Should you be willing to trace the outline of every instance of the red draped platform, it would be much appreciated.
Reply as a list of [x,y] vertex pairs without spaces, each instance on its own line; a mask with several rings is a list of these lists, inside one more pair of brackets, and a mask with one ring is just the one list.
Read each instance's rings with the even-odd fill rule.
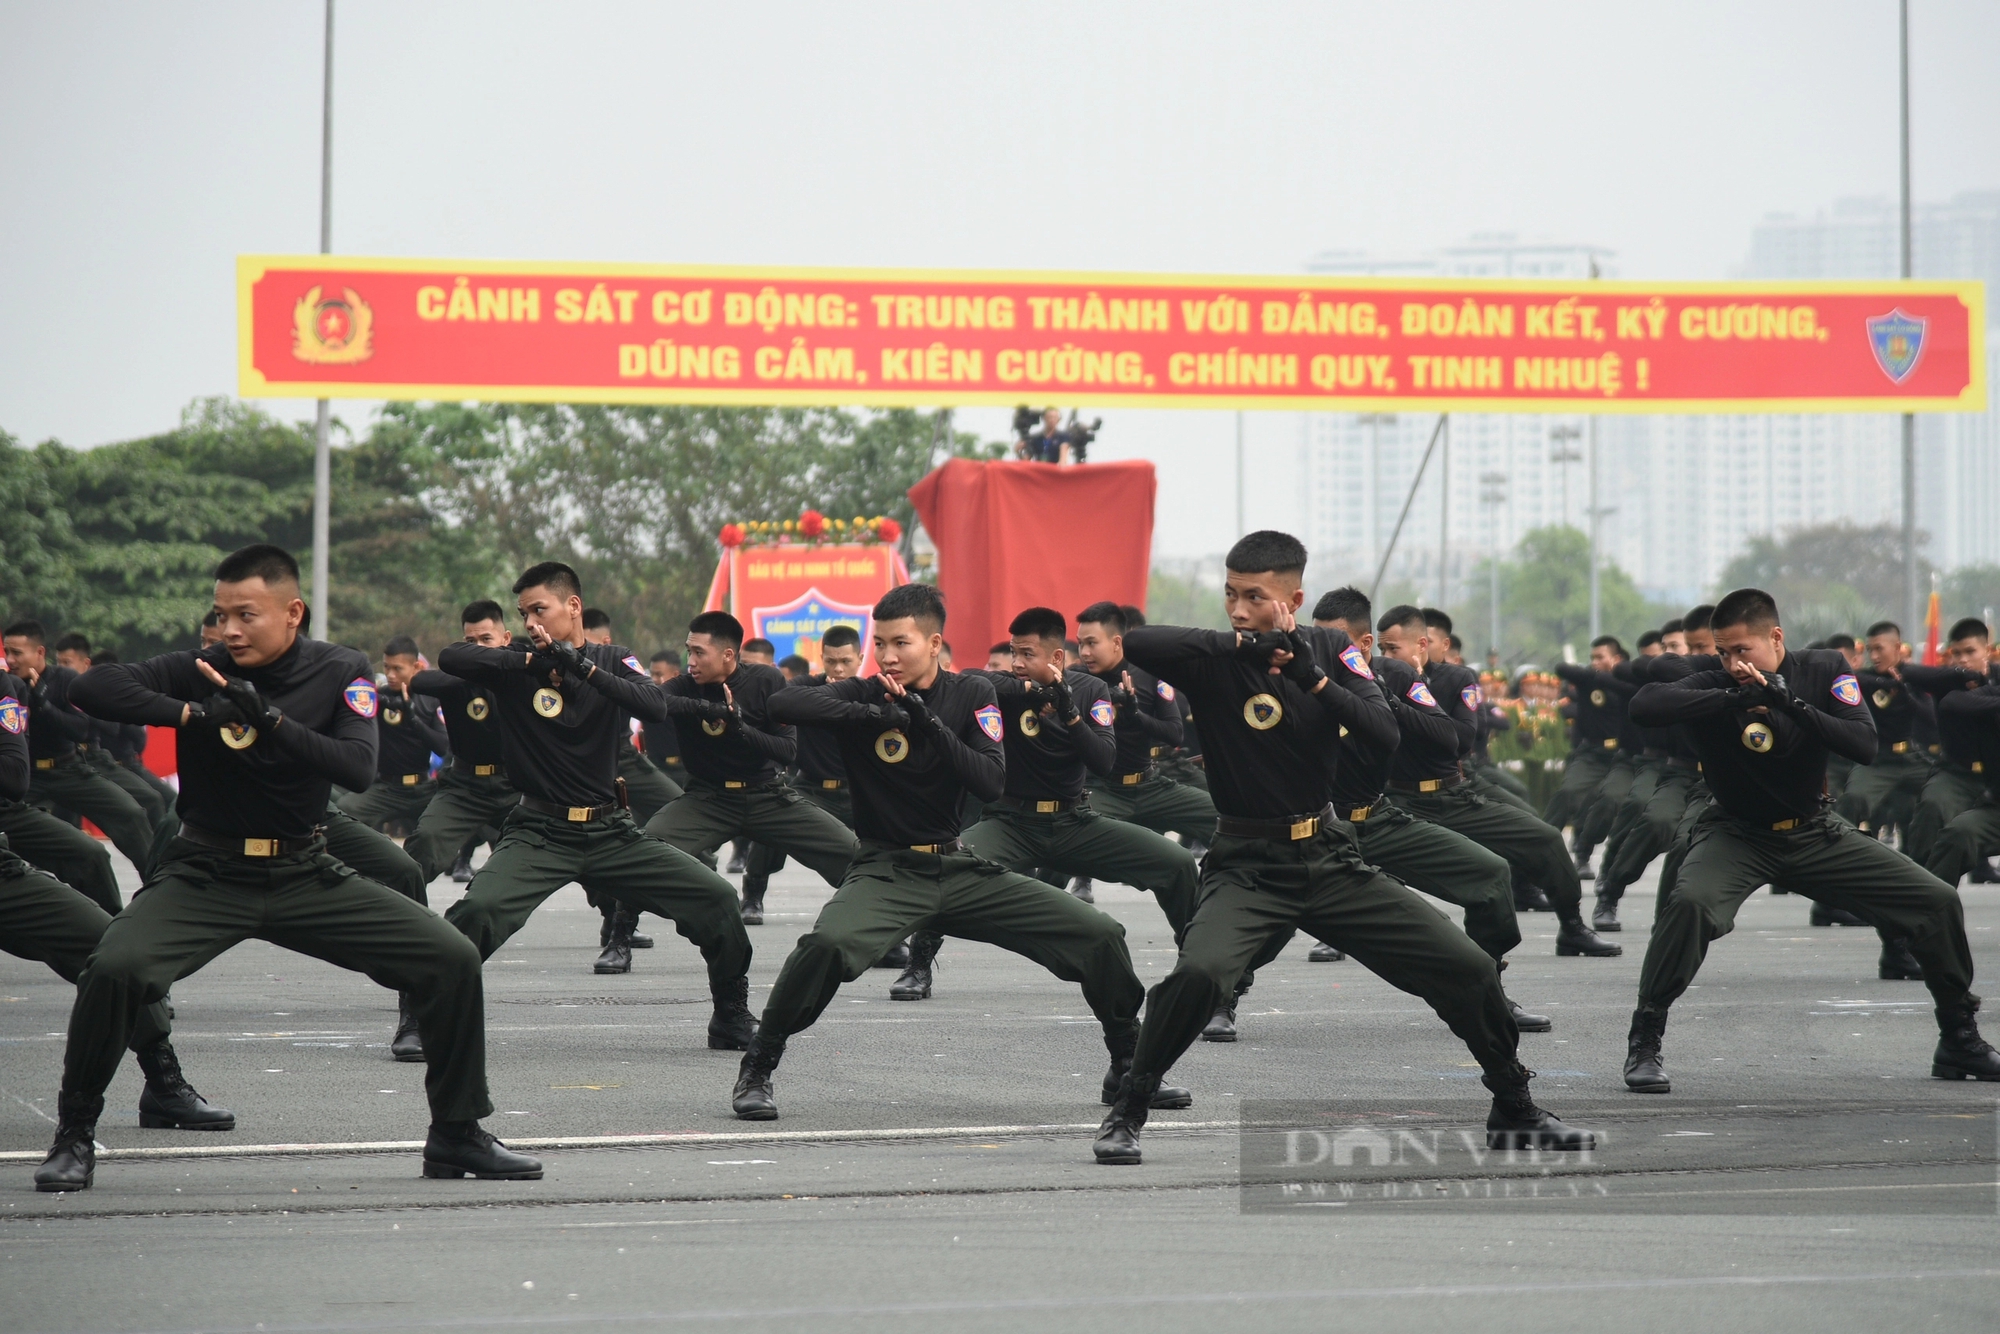
[[961,665],[982,665],[988,646],[1006,637],[1006,625],[1019,611],[1034,605],[1052,606],[1072,619],[1087,605],[1102,600],[1145,606],[1157,481],[1151,462],[1134,460],[1064,467],[1033,462],[952,460],[926,476],[908,492],[938,552],[938,583],[947,600],[947,632]]

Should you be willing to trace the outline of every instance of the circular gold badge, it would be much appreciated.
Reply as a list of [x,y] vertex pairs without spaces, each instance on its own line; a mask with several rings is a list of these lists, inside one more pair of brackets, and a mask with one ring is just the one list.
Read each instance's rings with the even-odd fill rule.
[[234,750],[243,750],[248,748],[256,741],[258,733],[255,728],[240,724],[228,724],[219,729],[220,738],[225,745]]
[[542,717],[552,719],[558,717],[564,710],[564,701],[562,695],[556,689],[542,686],[535,691],[532,701],[532,708]]
[[475,721],[484,722],[489,715],[491,709],[485,696],[475,696],[467,703],[466,712],[469,717]]
[[1888,708],[1893,698],[1893,692],[1889,689],[1885,688],[1874,691],[1871,699],[1877,708]]
[[403,715],[399,710],[383,710],[382,717],[385,724],[393,726],[401,724]]
[[727,720],[721,719],[710,720],[705,718],[701,723],[703,733],[711,737],[721,737],[727,729]]
[[1595,689],[1591,691],[1589,698],[1590,702],[1593,706],[1601,707],[1605,705],[1606,701],[1606,693],[1601,689]]
[[1278,724],[1283,718],[1283,706],[1275,696],[1267,693],[1260,693],[1249,698],[1243,705],[1243,715],[1247,724],[1257,730],[1268,730]]
[[1760,722],[1752,722],[1744,728],[1741,738],[1744,746],[1754,752],[1761,753],[1769,752],[1774,743],[1774,736],[1769,726]]
[[883,763],[894,764],[904,761],[910,752],[910,746],[906,736],[901,730],[889,730],[879,735],[874,745],[874,752]]
[[1023,735],[1030,738],[1038,736],[1041,730],[1041,726],[1037,710],[1029,709],[1021,714],[1019,720],[1019,726]]

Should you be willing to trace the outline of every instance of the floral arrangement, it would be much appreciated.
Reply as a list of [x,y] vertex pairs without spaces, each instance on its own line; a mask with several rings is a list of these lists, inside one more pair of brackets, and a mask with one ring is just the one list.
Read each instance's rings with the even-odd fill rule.
[[903,535],[901,525],[892,518],[878,515],[872,519],[857,515],[853,520],[827,517],[814,510],[806,509],[794,520],[773,521],[757,520],[724,524],[717,535],[722,547],[862,542],[893,543]]

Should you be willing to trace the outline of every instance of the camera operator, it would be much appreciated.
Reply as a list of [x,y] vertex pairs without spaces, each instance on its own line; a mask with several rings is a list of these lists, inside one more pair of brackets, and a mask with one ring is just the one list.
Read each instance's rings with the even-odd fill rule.
[[1034,429],[1036,420],[1033,410],[1024,405],[1016,409],[1013,425],[1017,434],[1016,457],[1024,460],[1058,464],[1083,463],[1089,447],[1101,426],[1101,417],[1086,425],[1080,421],[1076,411],[1072,410],[1068,427],[1062,426],[1060,409],[1051,405],[1042,412],[1040,430]]

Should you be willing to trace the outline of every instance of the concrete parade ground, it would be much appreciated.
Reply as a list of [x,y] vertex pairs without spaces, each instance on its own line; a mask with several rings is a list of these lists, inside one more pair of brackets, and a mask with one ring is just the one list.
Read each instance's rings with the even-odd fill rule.
[[[1673,1013],[1665,1044],[1671,1096],[1627,1094],[1620,1067],[1653,897],[1650,876],[1625,898],[1622,959],[1555,958],[1553,916],[1531,913],[1505,979],[1511,995],[1556,1027],[1521,1039],[1538,1100],[1571,1121],[1608,1130],[1592,1172],[1540,1172],[1537,1189],[1468,1192],[1421,1163],[1357,1193],[1250,1196],[1239,1177],[1243,1108],[1277,1101],[1479,1126],[1488,1101],[1465,1051],[1428,1009],[1350,962],[1311,965],[1298,938],[1243,1001],[1236,1044],[1198,1043],[1172,1073],[1196,1098],[1191,1109],[1153,1113],[1141,1167],[1099,1168],[1090,1153],[1106,1053],[1077,989],[994,947],[947,941],[930,1001],[891,1003],[887,969],[845,988],[816,1027],[793,1040],[776,1080],[781,1120],[739,1123],[727,1107],[739,1055],[705,1048],[708,995],[698,954],[657,918],[629,976],[593,976],[598,919],[575,886],[559,892],[485,968],[493,1131],[546,1161],[537,1183],[421,1180],[422,1067],[389,1060],[396,997],[357,975],[251,942],[176,987],[176,1045],[192,1083],[239,1118],[226,1135],[139,1130],[137,1066],[127,1059],[108,1097],[95,1188],[70,1196],[35,1194],[30,1176],[51,1138],[71,988],[43,967],[0,956],[0,1326],[12,1334],[81,1331],[765,1328],[1097,1331],[1122,1324],[1219,1329],[1754,1331],[1773,1329],[1988,1331],[2000,1326],[1994,1087],[1929,1078],[1935,1024],[1921,983],[1876,981],[1872,930],[1808,927],[1806,899],[1757,894]],[[795,865],[774,879],[751,973],[754,1009],[829,890]],[[1145,894],[1100,884],[1097,905],[1123,922],[1141,979],[1155,983],[1175,958],[1164,918]],[[2000,977],[2000,886],[1962,889],[1979,972]],[[440,911],[458,891],[443,879],[431,891]]]

